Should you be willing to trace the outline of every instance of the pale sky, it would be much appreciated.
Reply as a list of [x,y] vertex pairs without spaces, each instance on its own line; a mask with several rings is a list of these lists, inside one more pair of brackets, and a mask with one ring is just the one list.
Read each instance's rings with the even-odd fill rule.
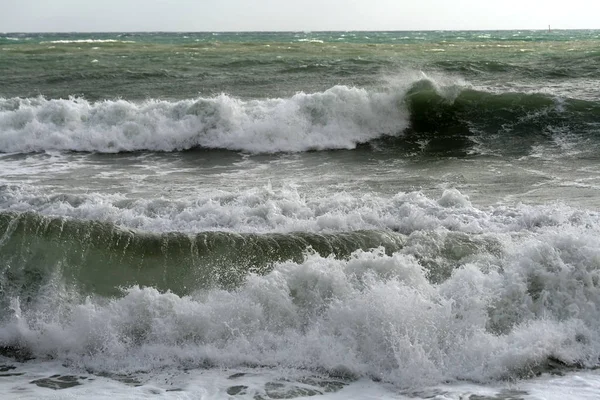
[[554,29],[571,29],[600,28],[600,0],[360,0],[125,0],[0,0],[0,32],[111,31],[246,31],[361,30],[439,30],[496,29],[546,29],[550,23]]

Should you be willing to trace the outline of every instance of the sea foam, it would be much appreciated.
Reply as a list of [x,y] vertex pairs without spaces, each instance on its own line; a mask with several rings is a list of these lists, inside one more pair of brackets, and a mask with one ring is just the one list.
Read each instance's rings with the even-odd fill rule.
[[236,290],[209,289],[184,297],[150,288],[129,287],[122,297],[109,299],[91,298],[79,300],[57,281],[26,304],[15,298],[11,304],[12,314],[0,327],[0,343],[4,346],[22,346],[38,357],[50,356],[96,372],[124,373],[156,370],[166,367],[194,368],[209,365],[230,368],[253,365],[335,372],[343,370],[350,376],[363,376],[392,383],[400,387],[412,387],[465,379],[482,382],[526,375],[552,358],[567,364],[595,366],[600,355],[598,338],[600,314],[595,305],[600,299],[597,261],[600,257],[598,240],[570,228],[522,240],[505,241],[506,250],[501,255],[476,257],[458,267],[447,280],[437,284],[428,281],[426,270],[414,256],[407,254],[386,255],[383,249],[355,252],[347,261],[308,253],[303,263],[282,262],[266,276],[252,275]]
[[293,232],[297,231],[316,232],[332,232],[362,230],[392,230],[405,234],[442,227],[449,230],[468,233],[515,232],[575,222],[600,226],[598,214],[559,204],[532,206],[520,204],[514,207],[499,206],[490,211],[473,206],[465,195],[454,189],[445,190],[438,199],[433,199],[420,192],[401,192],[391,196],[379,196],[371,194],[356,195],[349,193],[339,193],[335,195],[309,196],[291,185],[275,189],[269,185],[245,190],[214,193],[204,191],[192,192],[187,197],[171,200],[162,197],[133,199],[121,194],[82,194],[48,193],[29,185],[0,185],[0,206],[3,211],[39,213],[46,216],[71,218],[108,222],[125,227],[154,232],[175,232],[194,233],[206,231],[221,231],[246,233]]
[[[543,369],[549,359],[568,365],[595,367],[600,356],[600,312],[596,306],[600,301],[600,223],[597,215],[558,205],[476,208],[457,190],[447,190],[437,201],[418,193],[401,194],[369,205],[369,219],[384,209],[377,225],[392,220],[406,237],[404,248],[390,255],[382,248],[357,251],[347,258],[326,257],[307,250],[303,261],[278,261],[266,275],[248,274],[236,289],[208,287],[183,295],[160,291],[153,287],[129,287],[118,297],[84,296],[61,277],[62,266],[54,267],[51,278],[33,294],[4,299],[8,307],[0,325],[0,345],[25,349],[36,357],[51,357],[91,371],[119,373],[159,370],[163,368],[195,368],[209,365],[227,368],[255,366],[339,373],[342,369],[348,376],[368,377],[406,388],[458,380],[485,381],[526,376]],[[329,212],[336,210],[349,221],[358,220],[347,211],[351,200],[346,198],[343,203],[331,203]],[[435,268],[448,259],[452,268],[434,277]],[[77,205],[77,201],[66,197],[49,202]]]
[[392,91],[371,91],[353,87],[337,86],[325,91],[311,94],[299,93],[289,98],[254,100],[243,100],[224,94],[213,97],[177,101],[151,100],[137,103],[123,100],[92,102],[79,98],[48,100],[43,98],[13,99],[0,99],[0,152],[36,152],[50,150],[109,152],[148,150],[155,151],[172,151],[189,149],[194,147],[217,148],[255,152],[303,151],[314,149],[349,149],[380,136],[397,134],[407,127],[407,116],[401,104],[403,93]]

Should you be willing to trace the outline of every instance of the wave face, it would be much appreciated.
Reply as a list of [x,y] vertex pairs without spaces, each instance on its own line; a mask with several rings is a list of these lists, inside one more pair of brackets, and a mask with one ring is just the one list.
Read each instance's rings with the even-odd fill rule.
[[554,139],[558,132],[588,140],[598,136],[597,116],[600,112],[600,103],[589,101],[559,98],[548,94],[509,92],[499,93],[479,91],[459,83],[440,84],[430,79],[421,79],[404,86],[397,85],[380,92],[344,86],[337,86],[323,92],[310,94],[299,93],[290,98],[259,100],[242,100],[223,94],[216,97],[177,101],[150,100],[138,103],[123,100],[92,102],[79,98],[64,100],[48,100],[41,98],[0,100],[0,151],[18,153],[50,151],[73,151],[110,153],[140,151],[177,151],[198,148],[225,149],[257,153],[298,152],[311,150],[352,149],[362,143],[372,143],[382,138],[387,145],[401,149],[413,150],[427,142],[426,150],[446,149],[466,151],[476,142],[501,143],[507,152],[515,140],[529,145]]
[[3,237],[0,248],[4,256],[0,263],[7,279],[3,283],[5,295],[11,293],[16,296],[29,295],[50,280],[55,273],[76,284],[82,292],[117,296],[119,287],[137,284],[184,294],[203,287],[233,287],[240,283],[250,271],[257,273],[268,271],[275,262],[289,260],[301,261],[307,249],[326,256],[348,257],[355,249],[369,249],[383,246],[390,252],[399,250],[404,242],[404,236],[398,233],[377,231],[360,231],[324,234],[305,232],[282,234],[241,234],[226,232],[205,232],[192,235],[174,232],[159,234],[121,228],[112,224],[93,221],[83,221],[44,217],[31,213],[16,214],[0,213],[0,227]]
[[406,100],[410,113],[412,128],[417,131],[441,131],[455,125],[473,122],[480,123],[485,122],[486,131],[502,129],[506,132],[517,129],[522,129],[542,128],[546,125],[556,125],[569,119],[574,119],[575,125],[595,122],[600,109],[600,105],[596,102],[572,99],[566,99],[542,93],[500,92],[485,92],[466,87],[451,88],[455,93],[449,92],[447,88],[440,87],[433,81],[425,79],[413,84],[406,95]]
[[[30,296],[56,274],[77,286],[82,292],[106,295],[119,295],[118,288],[136,284],[186,294],[198,289],[216,286],[231,288],[243,281],[249,272],[264,273],[270,270],[276,262],[291,260],[301,262],[308,251],[321,255],[347,258],[356,249],[366,250],[381,247],[389,254],[404,248],[407,236],[417,231],[438,226],[456,231],[439,242],[448,241],[447,247],[460,246],[459,258],[479,247],[492,248],[497,245],[494,240],[467,236],[487,230],[520,230],[531,217],[526,209],[506,227],[504,219],[482,220],[471,209],[470,203],[457,191],[447,191],[437,202],[418,194],[400,194],[389,200],[347,196],[307,204],[294,192],[273,193],[267,189],[262,193],[243,193],[221,205],[218,199],[179,206],[166,201],[141,201],[124,208],[110,206],[110,198],[65,196],[18,198],[16,202],[5,196],[4,208],[21,209],[27,204],[38,205],[38,213],[32,212],[36,207],[27,207],[28,212],[0,212],[0,250],[5,255],[0,262],[7,279],[4,283],[4,290],[14,296]],[[444,246],[437,251],[419,256],[430,265],[430,276],[446,276],[457,260]],[[173,215],[173,208],[181,208],[178,215]]]
[[[437,201],[416,195],[406,199],[408,208],[437,204],[437,219],[429,214],[430,229],[398,232],[367,231],[334,233],[242,234],[207,232],[191,235],[136,231],[100,222],[44,217],[31,213],[3,213],[0,218],[0,244],[3,256],[1,280],[3,311],[0,326],[0,350],[35,357],[48,357],[98,373],[130,373],[170,367],[196,368],[201,366],[294,368],[382,380],[404,387],[463,379],[482,381],[528,376],[544,369],[550,361],[564,365],[591,367],[597,365],[600,354],[600,313],[595,305],[600,301],[600,222],[597,214],[564,207],[537,207],[476,209],[457,191],[448,191]],[[467,229],[478,223],[491,227],[482,233]],[[118,296],[110,291],[120,287]]]
[[443,153],[462,154],[482,152],[509,155],[513,153],[527,154],[537,145],[552,145],[567,150],[592,153],[598,149],[600,132],[596,117],[600,114],[600,102],[564,98],[538,92],[525,93],[521,92],[489,92],[467,87],[441,87],[434,81],[424,79],[413,84],[405,95],[405,103],[409,113],[410,126],[401,137],[385,141],[388,145],[432,153]]

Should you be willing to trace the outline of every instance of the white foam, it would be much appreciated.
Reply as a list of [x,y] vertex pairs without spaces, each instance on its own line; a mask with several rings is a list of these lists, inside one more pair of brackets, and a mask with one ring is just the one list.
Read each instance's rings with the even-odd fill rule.
[[[234,398],[245,399],[266,398],[281,398],[281,395],[268,396],[266,388],[279,385],[279,393],[285,393],[286,387],[310,389],[317,393],[322,393],[318,399],[338,400],[400,398],[392,388],[364,379],[344,385],[337,391],[332,392],[319,385],[319,376],[301,371],[240,368],[233,369],[191,370],[183,371],[175,369],[168,369],[150,374],[139,374],[129,377],[116,377],[112,378],[95,375],[76,367],[68,367],[52,361],[39,361],[22,364],[6,360],[7,364],[16,367],[8,373],[19,374],[0,381],[0,393],[7,398],[17,394],[19,399],[26,400],[77,398],[99,400],[121,398],[142,400],[154,397],[165,399],[212,399],[219,400],[232,397],[227,390],[235,386],[242,390]],[[61,377],[69,377],[79,385],[57,391],[35,385],[41,380],[60,382]],[[132,380],[129,384],[121,382],[120,378],[128,378]],[[324,384],[331,382],[331,378],[321,377]],[[285,398],[299,398],[298,393]]]
[[[266,397],[265,388],[274,383],[283,387],[308,388],[324,394],[314,398],[329,400],[391,399],[402,400],[420,399],[461,400],[476,396],[492,399],[555,400],[594,400],[600,397],[600,379],[597,372],[589,371],[570,372],[560,376],[544,375],[529,381],[476,383],[462,382],[400,390],[396,387],[363,379],[343,385],[339,391],[325,391],[319,384],[319,378],[326,384],[331,378],[308,372],[286,369],[277,370],[260,368],[206,369],[189,370],[167,369],[125,377],[108,378],[92,374],[76,366],[67,367],[56,361],[36,361],[23,364],[0,358],[3,363],[16,367],[8,373],[19,374],[0,381],[0,393],[8,397],[18,394],[19,399],[31,400],[65,398],[86,398],[95,400],[120,398],[141,399],[159,396],[164,399],[218,399],[229,398],[228,389],[238,386],[242,389],[235,397],[242,399],[252,399],[256,396]],[[42,379],[55,380],[66,375],[75,379],[79,385],[56,392],[50,389],[36,386],[33,382]],[[121,382],[119,378],[135,379],[139,383],[129,384]]]
[[322,40],[317,39],[313,39],[303,38],[304,39],[299,39],[296,41],[301,42],[315,43],[319,43],[321,44],[325,42]]
[[12,299],[12,318],[0,325],[0,344],[27,346],[36,356],[50,355],[81,368],[122,373],[203,366],[206,361],[221,368],[259,365],[265,367],[336,371],[341,367],[359,376],[378,378],[402,388],[420,387],[456,380],[484,382],[514,376],[551,357],[570,363],[577,362],[589,367],[597,365],[600,354],[600,311],[596,306],[600,301],[599,277],[600,239],[582,228],[562,226],[559,230],[546,229],[534,235],[498,236],[503,246],[498,254],[482,252],[465,259],[446,281],[435,285],[426,278],[427,272],[413,255],[401,252],[389,256],[381,249],[355,252],[349,260],[341,260],[308,254],[303,263],[283,262],[266,276],[250,275],[242,286],[232,291],[214,289],[183,297],[149,288],[129,287],[122,298],[107,299],[91,298],[79,300],[57,281],[26,304]]
[[[374,225],[388,229],[392,224],[408,235],[405,247],[391,256],[380,249],[356,252],[346,261],[308,253],[303,263],[281,262],[267,276],[252,275],[236,290],[210,289],[183,296],[150,288],[129,287],[120,298],[82,297],[58,278],[26,301],[13,297],[8,315],[0,325],[0,345],[23,345],[37,356],[50,355],[77,368],[99,372],[124,373],[202,367],[207,362],[220,368],[246,368],[250,365],[299,371],[346,370],[359,376],[377,378],[401,388],[423,387],[461,380],[484,382],[518,376],[550,357],[588,367],[596,366],[600,355],[600,224],[599,215],[558,205],[475,208],[464,195],[450,188],[435,201],[419,193],[398,194],[392,198],[336,196],[312,204],[291,191],[278,193],[268,188],[198,205],[198,214],[210,218],[215,209],[247,201],[241,214],[228,216],[235,231],[255,222],[254,229],[266,231],[302,226],[302,230],[343,230]],[[85,203],[67,196],[47,201],[57,213],[85,213]],[[450,277],[437,283],[427,280],[432,267],[442,259],[454,259]],[[165,202],[155,204],[136,216],[147,225],[152,212],[174,206]],[[178,205],[170,218],[177,224],[188,221],[193,212]],[[45,208],[39,196],[29,206]],[[213,219],[207,226],[222,226]],[[100,212],[97,219],[108,218]]]
[[336,86],[324,92],[311,94],[299,93],[289,98],[244,101],[224,94],[214,97],[172,102],[155,100],[136,103],[123,100],[92,103],[80,98],[64,100],[47,100],[43,98],[13,99],[0,99],[0,152],[32,152],[48,150],[61,150],[111,152],[143,150],[172,151],[192,148],[197,146],[254,152],[303,151],[313,149],[349,149],[380,136],[397,134],[407,127],[406,113],[402,106],[403,92],[392,90],[371,92],[364,89]]
[[[190,192],[174,201],[163,197],[130,198],[123,194],[79,194],[51,193],[28,185],[6,185],[0,188],[0,210],[19,212],[34,211],[44,215],[111,222],[125,227],[157,232],[175,231],[192,233],[202,231],[254,232],[258,233],[303,231],[314,232],[330,232],[366,229],[391,229],[407,234],[420,230],[434,230],[439,228],[470,233],[519,232],[533,228],[574,224],[600,227],[599,216],[595,213],[557,204],[536,206],[518,205],[514,207],[499,207],[483,210],[472,205],[466,196],[454,189],[444,190],[439,200],[432,199],[419,192],[399,193],[393,196],[380,196],[372,194],[357,195],[346,193],[316,195],[304,193],[293,185],[275,189],[269,186],[237,191],[208,191],[204,189]],[[34,163],[33,172],[38,167]]]

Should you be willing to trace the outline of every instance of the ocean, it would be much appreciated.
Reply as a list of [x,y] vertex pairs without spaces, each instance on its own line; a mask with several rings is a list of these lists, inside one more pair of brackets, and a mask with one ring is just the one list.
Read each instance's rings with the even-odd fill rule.
[[471,400],[600,399],[600,30],[556,31],[145,33],[0,33],[0,397],[8,399],[300,399],[467,399]]

